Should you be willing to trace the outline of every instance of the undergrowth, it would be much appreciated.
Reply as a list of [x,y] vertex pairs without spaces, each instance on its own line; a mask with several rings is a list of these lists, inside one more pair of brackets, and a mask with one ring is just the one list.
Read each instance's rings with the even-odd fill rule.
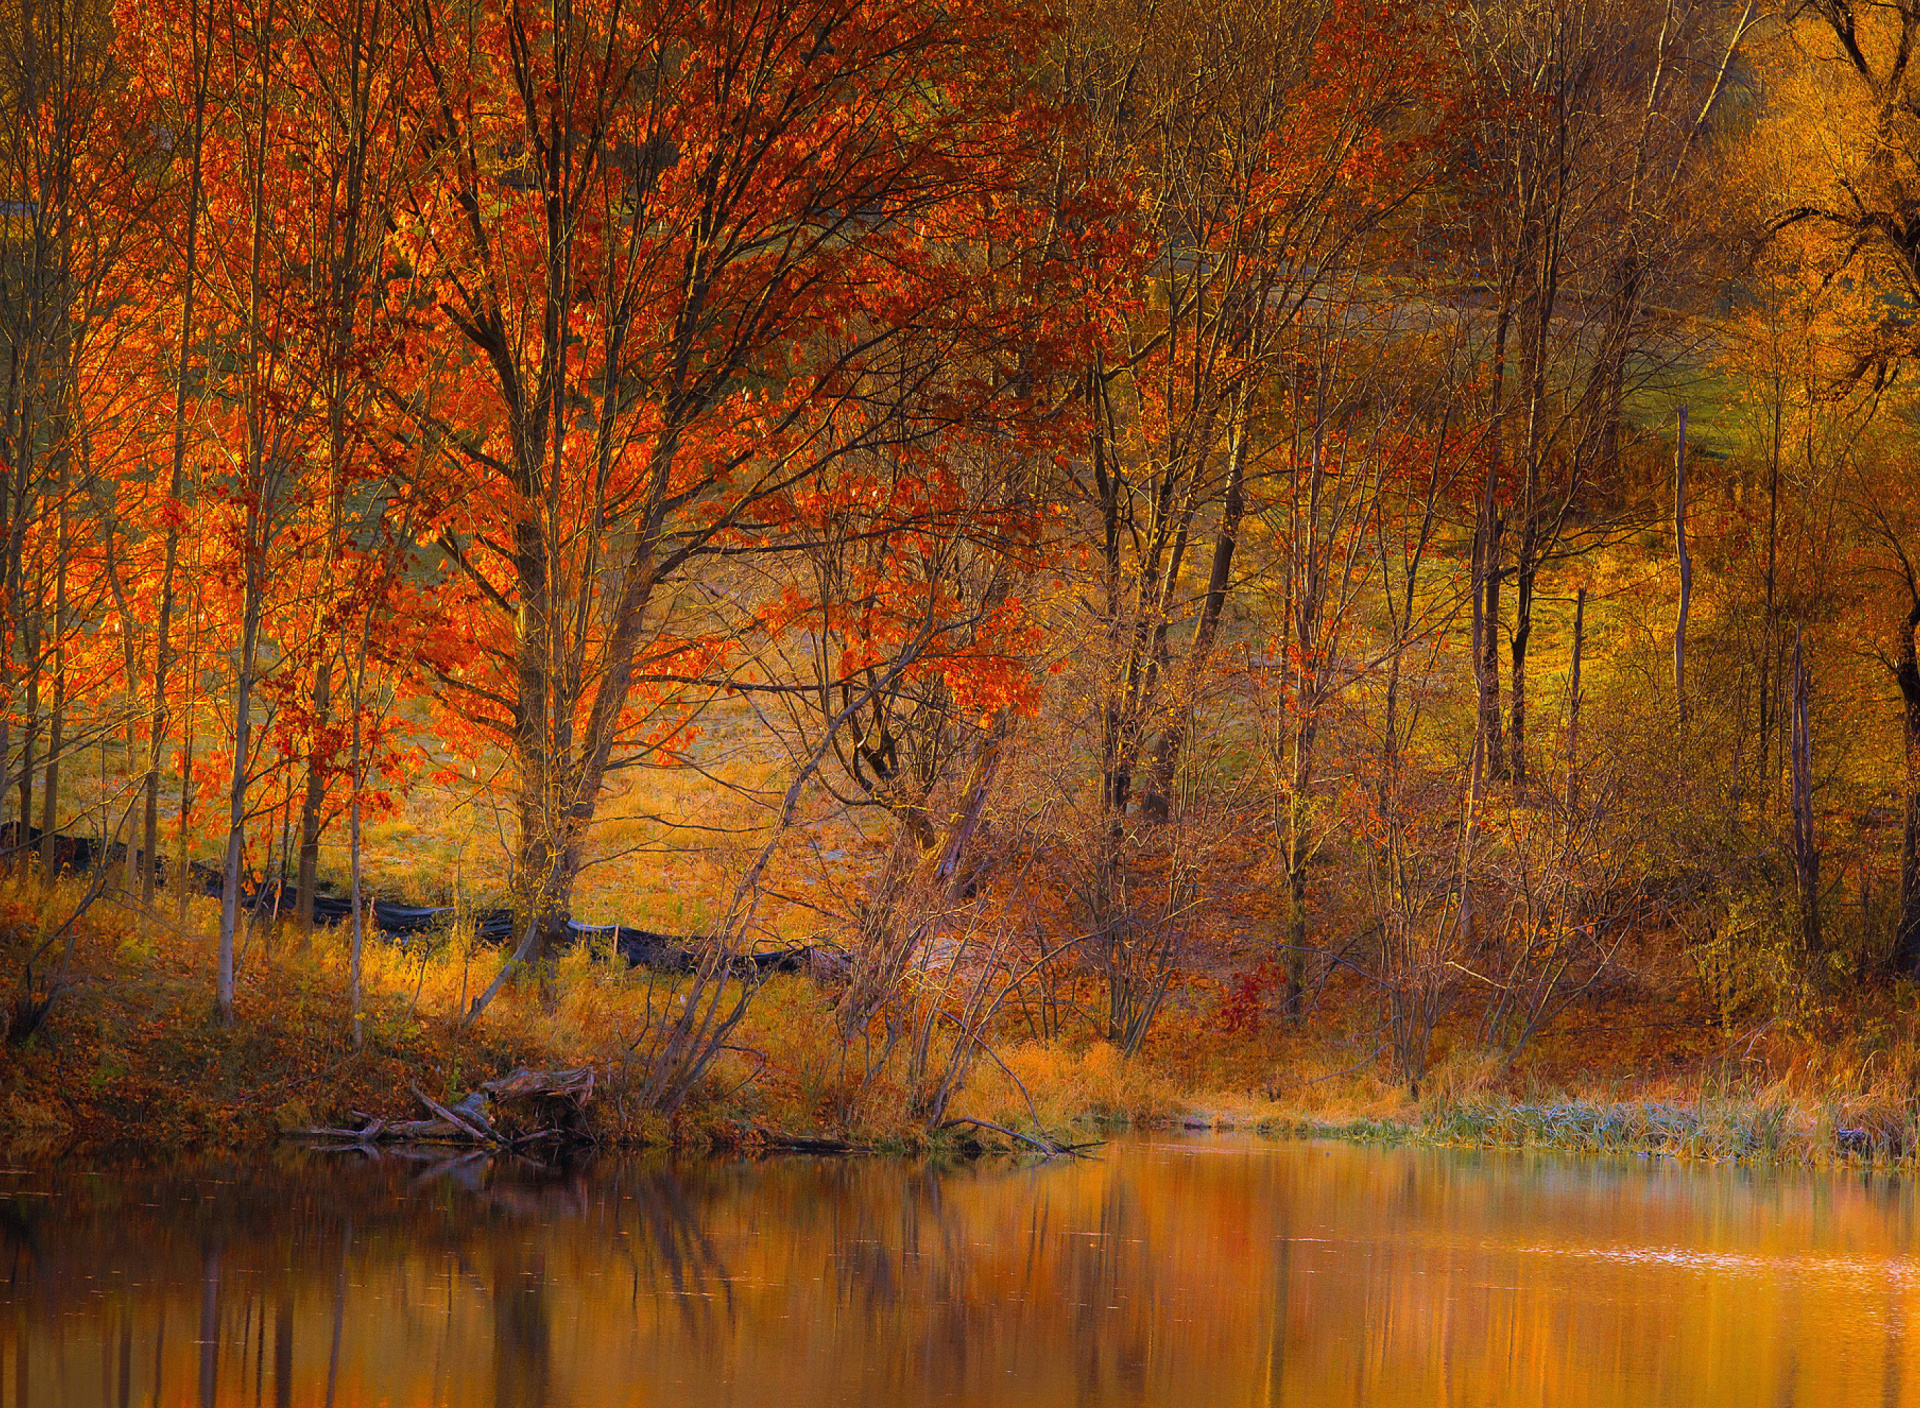
[[[911,1115],[902,1051],[886,1051],[881,1032],[843,1043],[833,1018],[832,995],[804,976],[771,977],[687,1104],[669,1114],[641,1107],[632,1095],[639,1040],[683,995],[681,983],[578,951],[561,961],[555,1003],[512,985],[475,1026],[457,1019],[502,961],[499,952],[449,935],[405,948],[374,941],[365,946],[364,1044],[350,1042],[344,937],[253,934],[241,949],[235,1026],[212,1021],[215,905],[196,899],[180,922],[151,920],[97,906],[78,926],[65,988],[42,1027],[0,1047],[0,1141],[19,1154],[80,1148],[140,1155],[254,1145],[363,1113],[394,1118],[418,1114],[413,1087],[444,1100],[517,1066],[594,1066],[596,1133],[611,1143],[748,1148],[773,1135],[827,1136],[869,1148],[909,1151],[968,1145],[980,1132],[961,1118],[1057,1138],[1081,1131],[1181,1123],[1283,1136],[1810,1163],[1849,1161],[1905,1166],[1920,1152],[1920,1042],[1901,998],[1837,1036],[1775,1025],[1735,1032],[1689,1013],[1654,1014],[1643,999],[1540,1042],[1516,1061],[1446,1032],[1422,1100],[1391,1081],[1361,1003],[1330,1000],[1303,1026],[1223,1020],[1220,996],[1190,983],[1132,1060],[1101,1040],[1043,1038],[1010,1010],[939,1125]],[[0,970],[12,975],[79,898],[72,885],[0,891]]]

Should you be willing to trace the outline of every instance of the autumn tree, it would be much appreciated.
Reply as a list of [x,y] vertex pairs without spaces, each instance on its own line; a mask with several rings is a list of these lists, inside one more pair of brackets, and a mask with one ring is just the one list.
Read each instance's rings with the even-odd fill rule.
[[122,418],[143,411],[141,390],[113,377],[113,365],[140,331],[140,304],[127,298],[129,275],[142,234],[153,145],[139,106],[121,101],[106,7],[91,2],[17,5],[0,26],[0,94],[7,120],[0,146],[0,348],[5,390],[0,395],[0,533],[4,534],[5,651],[0,654],[0,694],[9,704],[0,728],[0,758],[9,756],[13,720],[21,726],[17,779],[21,839],[35,818],[34,773],[38,765],[42,859],[51,875],[55,858],[53,832],[61,818],[62,768],[71,753],[123,725],[114,687],[121,675],[120,644],[96,629],[111,610],[113,528],[116,522],[115,471],[129,440]]
[[[809,582],[788,584],[765,625],[783,638],[789,663],[767,680],[768,695],[783,705],[797,755],[827,748],[835,765],[822,779],[823,790],[860,825],[862,813],[884,818],[884,857],[875,876],[845,903],[853,972],[835,1002],[842,1031],[850,1037],[897,1000],[905,975],[923,960],[937,929],[972,892],[978,839],[1014,718],[1036,707],[1040,683],[1031,658],[1041,634],[1027,601],[1047,545],[1050,464],[995,437],[940,456],[885,457],[863,468],[867,490],[836,484],[836,513],[803,552]],[[889,1023],[887,1051],[904,1025]]]
[[[396,464],[412,455],[390,428],[391,408],[383,393],[415,293],[410,271],[394,267],[390,235],[409,180],[417,173],[421,135],[409,91],[417,72],[404,16],[383,0],[320,7],[285,45],[286,83],[310,117],[287,159],[301,175],[288,214],[297,232],[309,308],[304,357],[316,429],[312,540],[305,651],[293,675],[301,682],[284,707],[302,772],[296,891],[297,921],[310,928],[322,835],[338,801],[330,786],[339,776],[343,733],[335,697],[348,664],[338,647],[357,611],[365,617],[364,548],[385,543],[376,526],[390,510],[390,486]],[[431,404],[430,382],[414,389]]]
[[[1712,5],[1644,5],[1635,0],[1568,0],[1543,6],[1489,0],[1462,8],[1455,31],[1471,99],[1473,157],[1462,195],[1461,256],[1487,293],[1484,419],[1495,429],[1475,526],[1476,602],[1473,618],[1480,748],[1489,774],[1530,786],[1529,667],[1536,598],[1544,569],[1595,544],[1623,496],[1619,474],[1624,399],[1635,375],[1644,379],[1656,339],[1672,337],[1665,311],[1688,288],[1701,225],[1694,179],[1738,47],[1748,34],[1753,8],[1727,13]],[[1498,654],[1504,630],[1509,659],[1509,710],[1502,728]],[[1513,591],[1511,626],[1503,625],[1502,585]]]
[[[1273,415],[1269,496],[1256,521],[1262,530],[1246,592],[1269,627],[1255,664],[1265,759],[1273,784],[1271,820],[1279,861],[1285,1011],[1298,1015],[1315,945],[1309,925],[1311,874],[1326,844],[1352,822],[1328,796],[1341,764],[1331,759],[1361,689],[1384,688],[1383,719],[1374,725],[1387,757],[1379,804],[1394,794],[1408,741],[1400,711],[1408,655],[1431,650],[1455,622],[1463,598],[1446,573],[1441,541],[1465,486],[1467,470],[1484,464],[1488,428],[1474,419],[1467,385],[1470,339],[1460,320],[1379,307],[1350,287],[1329,290],[1310,325],[1315,333],[1313,356],[1301,359]],[[1384,606],[1390,630],[1373,629]]]
[[[1910,310],[1920,292],[1920,224],[1912,217],[1920,194],[1920,78],[1912,64],[1920,33],[1920,5],[1906,1],[1864,8],[1842,0],[1816,0],[1792,6],[1762,56],[1772,102],[1755,124],[1748,170],[1765,194],[1771,252],[1815,295],[1804,311],[1827,331],[1816,367],[1827,391],[1873,394],[1911,360],[1917,347]],[[1917,624],[1907,525],[1883,498],[1869,507],[1869,539],[1881,549],[1886,581],[1896,583],[1894,649],[1882,653],[1901,692],[1905,749],[1900,903],[1892,954],[1897,971],[1920,976],[1920,726],[1920,675],[1910,667]]]
[[1090,11],[1069,29],[1062,78],[1081,108],[1079,169],[1132,193],[1144,260],[1134,303],[1114,306],[1115,346],[1089,374],[1090,440],[1075,486],[1097,554],[1097,620],[1111,653],[1101,785],[1109,809],[1122,816],[1138,801],[1156,816],[1165,813],[1164,783],[1181,744],[1166,707],[1206,667],[1235,578],[1234,554],[1268,442],[1261,423],[1288,356],[1299,353],[1301,317],[1323,289],[1363,258],[1367,241],[1419,186],[1418,118],[1409,112],[1422,72],[1412,55],[1419,22],[1397,23],[1362,5],[1249,6]]
[[437,544],[460,583],[454,629],[436,663],[450,703],[513,759],[519,826],[511,886],[528,953],[561,931],[599,797],[610,771],[643,763],[672,736],[637,728],[636,703],[674,678],[708,673],[722,644],[681,630],[682,606],[729,558],[806,529],[804,497],[826,469],[853,453],[912,447],[1019,403],[1031,303],[975,297],[1008,267],[1020,220],[1007,201],[1033,138],[1033,117],[1006,11],[984,3],[932,8],[891,0],[763,7],[708,0],[647,5],[415,2],[406,13],[424,71],[418,99],[434,137],[401,226],[411,261],[432,281],[435,315],[418,345],[422,363],[456,358],[458,377],[438,415],[402,397],[467,489],[444,517]]
[[[1432,176],[1440,72],[1422,58],[1426,17],[1359,4],[1269,4],[1092,8],[1074,15],[1061,42],[1060,80],[1080,111],[1069,169],[1126,194],[1137,243],[1134,287],[1107,310],[1114,332],[1085,378],[1089,433],[1069,481],[1087,561],[1084,634],[1101,643],[1088,703],[1100,716],[1099,791],[1112,843],[1096,862],[1110,873],[1080,886],[1090,897],[1125,893],[1123,852],[1136,818],[1164,821],[1218,649],[1228,606],[1250,575],[1242,545],[1251,520],[1314,492],[1284,460],[1291,387],[1314,379],[1328,296],[1388,259],[1386,233]],[[1292,904],[1305,846],[1291,849],[1281,905]],[[1091,907],[1114,925],[1126,919],[1103,900]],[[1316,633],[1310,612],[1286,627]]]

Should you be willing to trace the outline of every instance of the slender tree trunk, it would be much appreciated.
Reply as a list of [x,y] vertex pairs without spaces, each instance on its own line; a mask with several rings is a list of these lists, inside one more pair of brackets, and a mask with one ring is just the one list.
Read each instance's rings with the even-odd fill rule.
[[27,516],[32,485],[28,477],[28,456],[16,423],[19,374],[19,349],[10,349],[6,414],[0,423],[8,431],[0,448],[7,462],[0,465],[0,484],[6,485],[9,514],[4,521],[7,554],[1,566],[6,596],[8,638],[0,642],[0,657],[7,708],[0,711],[0,741],[7,745],[0,753],[0,786],[13,781],[7,767],[12,754],[11,721],[18,699],[21,717],[18,810],[19,838],[8,862],[23,878],[30,866],[31,800],[36,679],[27,602],[25,550]]
[[1516,797],[1524,794],[1528,783],[1528,660],[1538,573],[1542,555],[1542,497],[1548,337],[1557,302],[1560,246],[1558,207],[1540,240],[1541,267],[1530,272],[1530,286],[1522,317],[1522,364],[1527,413],[1516,550],[1513,563],[1514,621],[1509,650],[1510,676],[1509,736],[1506,747],[1506,769]]
[[1302,1016],[1311,941],[1308,906],[1310,866],[1313,852],[1311,802],[1318,736],[1317,701],[1302,700],[1302,716],[1294,732],[1283,844],[1285,875],[1283,905],[1286,921],[1285,935],[1283,1013],[1291,1020]]
[[518,715],[514,745],[520,788],[517,803],[519,834],[511,886],[512,907],[517,924],[530,934],[533,948],[521,961],[533,967],[545,992],[551,995],[551,969],[564,938],[567,916],[558,897],[565,839],[560,833],[563,822],[559,798],[564,788],[563,770],[572,752],[566,725],[573,701],[554,697],[564,682],[555,660],[558,653],[549,589],[547,540],[542,524],[528,515],[515,523],[515,567],[520,608],[516,659]]
[[[241,609],[241,631],[233,698],[233,761],[228,786],[216,1002],[216,1015],[222,1026],[233,1023],[236,942],[241,908],[253,706],[260,659],[260,639],[265,603],[267,559],[274,535],[276,448],[271,437],[278,431],[267,385],[274,359],[263,303],[267,290],[265,261],[272,217],[265,191],[271,100],[267,52],[257,56],[258,69],[249,76],[253,109],[247,116],[250,168],[247,172],[250,266],[245,275],[245,345],[242,372],[246,388],[245,507]],[[279,16],[270,0],[261,19],[261,30],[269,35],[279,28]]]
[[61,784],[61,755],[65,745],[64,732],[66,698],[64,660],[64,645],[56,636],[52,682],[53,694],[48,717],[46,750],[43,768],[40,799],[41,811],[41,863],[43,880],[50,884],[56,876],[58,805]]
[[40,658],[39,621],[37,615],[27,615],[20,628],[24,645],[23,671],[25,679],[20,771],[18,789],[22,834],[21,861],[24,873],[28,858],[32,853],[29,842],[33,811],[35,760],[39,731],[41,663]]
[[[8,796],[11,792],[12,714],[15,675],[13,653],[17,628],[0,632],[0,699],[7,707],[0,707],[0,819],[4,819]],[[14,459],[4,429],[9,418],[0,418],[0,498],[0,533],[10,549],[15,537],[12,513],[16,505],[12,495],[13,479],[5,466]],[[17,554],[9,550],[7,562],[0,564],[0,602],[4,602],[5,616],[0,616],[0,625],[18,627],[17,579],[19,570]],[[19,846],[25,846],[30,819],[23,810],[19,818]],[[9,869],[23,860],[22,853],[17,850],[0,856]]]
[[43,877],[51,885],[58,872],[57,835],[68,692],[68,565],[71,555],[69,507],[69,460],[63,449],[58,487],[60,496],[56,545],[53,659],[53,699],[49,722],[48,745],[43,784],[42,853]]
[[[1244,476],[1249,442],[1243,425],[1236,424],[1230,451],[1229,478],[1222,509],[1221,524],[1213,545],[1207,589],[1189,657],[1188,678],[1196,684],[1208,665],[1232,582],[1232,566],[1245,512]],[[1184,717],[1163,731],[1153,758],[1150,789],[1142,801],[1142,812],[1156,819],[1165,821],[1170,814],[1172,789],[1178,760],[1188,740],[1189,730]]]
[[50,884],[55,877],[57,866],[57,847],[58,805],[60,790],[61,754],[65,746],[64,733],[65,714],[64,645],[56,646],[53,701],[49,717],[47,750],[43,774],[41,797],[41,859],[43,879]]
[[[361,794],[362,780],[362,722],[360,706],[360,685],[364,675],[365,642],[363,637],[361,652],[361,671],[356,676],[353,705],[352,746],[352,790],[349,819],[351,931],[349,973],[349,1004],[351,1019],[351,1037],[356,1050],[363,1045],[362,957],[363,953],[362,814]],[[306,908],[311,921],[311,905]]]
[[1476,896],[1472,888],[1475,843],[1487,787],[1486,735],[1477,728],[1473,736],[1463,817],[1456,860],[1456,895],[1455,922],[1458,935],[1470,953],[1476,947],[1478,935]]
[[1292,727],[1283,844],[1285,871],[1283,910],[1286,915],[1283,1014],[1294,1021],[1302,1015],[1309,949],[1308,883],[1311,854],[1311,807],[1320,711],[1326,700],[1326,672],[1332,664],[1323,634],[1326,582],[1317,522],[1324,462],[1317,447],[1312,459],[1308,514],[1315,525],[1306,533],[1306,563],[1295,562],[1289,570],[1292,611],[1291,654],[1297,661],[1297,683],[1291,699],[1298,716]]
[[[140,748],[140,732],[135,695],[136,681],[140,678],[141,652],[137,633],[131,626],[135,615],[131,601],[113,555],[104,558],[104,574],[121,620],[128,624],[122,632],[122,663],[126,685],[127,712],[122,742],[130,770]],[[140,865],[139,834],[136,828],[130,835],[122,864],[121,888],[129,896],[137,894]],[[102,800],[102,865],[106,864],[107,826],[105,799],[108,795],[105,750],[103,746],[100,753],[99,796]],[[110,513],[103,522],[102,531],[107,540],[113,541],[122,535],[123,527]]]
[[1284,966],[1283,1014],[1289,1019],[1297,1020],[1303,1015],[1310,939],[1308,906],[1309,856],[1305,831],[1290,820],[1287,854],[1287,949]]
[[[194,65],[195,91],[188,155],[188,192],[184,239],[184,267],[175,375],[169,497],[170,508],[179,506],[184,492],[187,441],[189,365],[194,335],[199,250],[198,233],[203,193],[204,134],[210,41],[199,43],[198,3],[194,0],[196,46],[189,60]],[[144,783],[142,906],[151,911],[159,869],[159,786],[171,724],[169,695],[173,645],[172,636],[180,536],[177,514],[169,511],[165,533],[154,661],[153,700],[147,772]],[[187,878],[183,867],[177,882],[184,888]]]
[[1920,596],[1916,596],[1902,631],[1900,658],[1895,672],[1903,703],[1903,826],[1899,894],[1899,910],[1891,961],[1896,974],[1920,981],[1920,652],[1916,648],[1916,631],[1920,631]]
[[[327,387],[329,490],[329,530],[326,548],[329,590],[343,535],[343,504],[349,472],[348,401],[355,383],[346,371],[355,343],[357,300],[360,288],[369,110],[375,58],[371,51],[383,37],[362,27],[368,17],[363,9],[354,10],[356,23],[346,57],[349,91],[347,176],[338,224],[340,235],[329,270],[328,293],[334,318],[330,333],[333,345]],[[297,921],[302,935],[311,934],[322,832],[328,760],[316,751],[309,757],[301,818],[297,889]],[[317,731],[326,729],[333,710],[333,652],[323,650],[316,665],[311,705]]]
[[1680,588],[1674,636],[1674,691],[1682,722],[1688,717],[1689,703],[1686,686],[1686,637],[1692,586],[1692,564],[1687,541],[1686,431],[1687,423],[1687,407],[1683,405],[1678,409],[1678,426],[1676,446],[1675,497],[1675,539]]
[[1499,579],[1502,520],[1497,499],[1505,457],[1505,422],[1508,351],[1514,318],[1514,294],[1518,276],[1511,267],[1503,279],[1500,309],[1496,323],[1491,381],[1490,438],[1487,470],[1476,515],[1471,584],[1472,641],[1471,648],[1476,694],[1475,754],[1482,769],[1501,772],[1502,733],[1498,670]]
[[249,512],[241,649],[234,698],[234,757],[228,792],[227,833],[224,856],[216,1000],[216,1016],[222,1025],[232,1025],[235,987],[235,950],[242,894],[242,869],[247,813],[248,763],[251,749],[252,709],[262,606],[262,586],[257,561],[262,537],[257,508]]
[[1528,703],[1527,674],[1537,568],[1532,556],[1536,545],[1536,529],[1531,521],[1523,525],[1515,575],[1514,626],[1510,642],[1510,692],[1507,761],[1515,797],[1524,793],[1528,784],[1528,752],[1527,737]]
[[[1774,379],[1773,421],[1768,474],[1768,525],[1764,601],[1760,658],[1759,757],[1763,774],[1769,773],[1772,759],[1771,738],[1775,705],[1770,695],[1775,663],[1779,478],[1782,443],[1782,404],[1785,396],[1777,373]],[[1777,785],[1777,775],[1764,776],[1761,794],[1763,810],[1770,813]]]
[[[316,753],[308,758],[300,817],[295,904],[295,922],[301,936],[310,936],[313,928],[315,892],[323,827],[326,783],[326,761]],[[330,721],[332,710],[332,670],[330,653],[325,653],[317,666],[312,695],[312,706],[316,729],[324,728]]]
[[1577,592],[1573,634],[1569,694],[1566,791],[1567,810],[1571,818],[1580,808],[1580,728],[1582,701],[1582,674],[1586,589],[1582,587]]
[[[195,754],[194,713],[189,703],[182,732],[182,760],[178,815],[179,819],[178,860],[173,883],[176,889],[176,917],[183,922],[192,888],[191,859],[191,820],[195,798],[193,767]],[[188,631],[189,648],[183,683],[189,697],[199,681],[198,632],[196,626]]]
[[1499,665],[1501,552],[1505,518],[1489,503],[1480,591],[1479,618],[1481,635],[1480,654],[1476,667],[1479,683],[1480,734],[1484,742],[1483,755],[1487,776],[1498,779],[1506,776],[1503,723],[1500,696]]
[[1812,751],[1808,713],[1808,686],[1800,637],[1796,632],[1793,671],[1793,807],[1795,871],[1798,891],[1803,950],[1810,959],[1822,953],[1819,906],[1818,858],[1813,827],[1812,778]]

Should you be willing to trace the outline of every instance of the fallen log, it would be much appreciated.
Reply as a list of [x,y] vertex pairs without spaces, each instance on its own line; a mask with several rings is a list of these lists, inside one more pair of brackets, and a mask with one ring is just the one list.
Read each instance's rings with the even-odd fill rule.
[[774,1151],[831,1154],[861,1154],[874,1152],[870,1146],[857,1144],[839,1138],[792,1135],[755,1128],[750,1131],[749,1144]]
[[482,1083],[480,1091],[502,1101],[540,1097],[558,1097],[583,1102],[591,1097],[596,1079],[591,1066],[538,1072],[522,1066],[505,1077]]
[[1031,1136],[1001,1125],[973,1117],[956,1117],[941,1124],[937,1129],[942,1130],[963,1126],[971,1126],[997,1133],[1033,1148],[1049,1158],[1060,1156],[1080,1156],[1084,1151],[1103,1146],[1106,1141],[1094,1141],[1080,1144],[1059,1142],[1048,1138]]
[[[539,1143],[564,1144],[592,1143],[592,1135],[581,1126],[580,1116],[596,1085],[591,1066],[541,1072],[522,1067],[502,1079],[487,1082],[452,1105],[441,1104],[415,1085],[408,1088],[430,1118],[390,1121],[355,1111],[361,1128],[311,1127],[297,1133],[329,1142],[328,1148],[370,1150],[379,1144],[440,1143],[483,1146],[511,1152]],[[489,1112],[492,1102],[523,1105],[533,1118],[500,1127]]]
[[435,1118],[423,1120],[401,1121],[390,1123],[377,1135],[366,1137],[383,1139],[388,1142],[420,1142],[464,1139],[470,1137],[468,1132],[443,1119]]
[[416,1087],[410,1087],[416,1098],[438,1119],[471,1136],[474,1140],[484,1143],[504,1143],[508,1142],[480,1115],[470,1109],[468,1117],[464,1118],[453,1110],[441,1105]]

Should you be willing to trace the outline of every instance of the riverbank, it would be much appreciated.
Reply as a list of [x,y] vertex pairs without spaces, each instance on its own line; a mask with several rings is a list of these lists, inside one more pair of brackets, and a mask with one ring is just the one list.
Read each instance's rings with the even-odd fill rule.
[[1271,1137],[1333,1138],[1351,1142],[1546,1151],[1587,1154],[1628,1154],[1701,1160],[1820,1166],[1843,1164],[1909,1168],[1916,1165],[1917,1131],[1912,1113],[1892,1108],[1846,1110],[1839,1101],[1816,1105],[1778,1092],[1761,1091],[1744,1096],[1708,1097],[1694,1103],[1652,1098],[1605,1101],[1575,1097],[1541,1101],[1484,1100],[1469,1106],[1442,1106],[1399,1118],[1320,1119],[1283,1116],[1254,1122],[1255,1131]]
[[[360,1047],[349,1040],[345,952],[337,935],[257,937],[242,950],[234,1027],[213,1024],[210,915],[191,908],[183,923],[81,921],[61,992],[36,1032],[0,1046],[0,1143],[20,1155],[83,1150],[137,1158],[264,1146],[307,1128],[420,1117],[419,1094],[447,1102],[517,1068],[592,1067],[597,1076],[587,1126],[606,1145],[753,1149],[799,1138],[897,1151],[1010,1143],[989,1126],[1066,1141],[1120,1128],[1233,1128],[1277,1136],[1802,1163],[1912,1164],[1920,1153],[1920,1058],[1909,997],[1889,989],[1878,1011],[1841,1033],[1773,1024],[1729,1031],[1675,998],[1628,992],[1583,1013],[1578,1026],[1545,1034],[1515,1061],[1487,1053],[1442,1026],[1420,1099],[1390,1079],[1365,1002],[1335,991],[1306,1023],[1254,1022],[1201,980],[1177,991],[1142,1051],[1126,1060],[1107,1042],[1054,1038],[1006,1017],[938,1115],[909,1113],[907,1053],[839,1039],[829,992],[802,975],[772,977],[676,1114],[662,1118],[639,1099],[641,1037],[675,999],[674,982],[574,953],[562,963],[555,1005],[511,986],[476,1025],[456,1020],[499,962],[494,950],[418,952],[368,945]],[[17,975],[60,906],[17,894],[0,902],[0,960]],[[928,1057],[936,1069],[955,1054],[944,1035]]]

